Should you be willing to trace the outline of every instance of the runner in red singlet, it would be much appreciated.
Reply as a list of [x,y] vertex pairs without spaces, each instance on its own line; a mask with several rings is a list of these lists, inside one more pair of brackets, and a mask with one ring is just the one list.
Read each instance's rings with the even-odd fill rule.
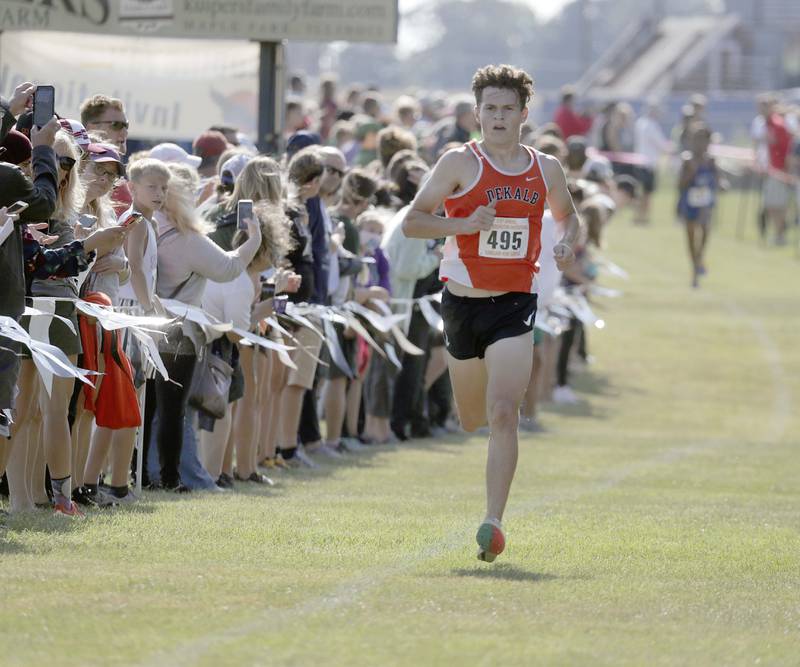
[[[459,415],[464,428],[470,432],[489,423],[490,433],[486,474],[487,514],[477,533],[479,559],[492,562],[505,546],[501,523],[517,461],[519,407],[530,378],[532,362],[531,334],[536,308],[536,272],[540,245],[541,219],[546,202],[566,233],[553,252],[560,270],[574,261],[572,246],[579,232],[579,221],[566,185],[566,178],[558,160],[519,143],[520,127],[527,117],[527,104],[532,94],[532,79],[522,70],[506,65],[491,65],[476,71],[472,84],[483,139],[450,151],[441,158],[409,209],[403,228],[409,238],[447,238],[439,275],[447,284],[441,301],[449,368]],[[433,214],[444,201],[446,218]]]

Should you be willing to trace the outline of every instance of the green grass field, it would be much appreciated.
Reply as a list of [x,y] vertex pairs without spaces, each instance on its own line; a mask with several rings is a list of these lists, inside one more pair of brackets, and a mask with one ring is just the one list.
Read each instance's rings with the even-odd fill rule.
[[151,494],[132,509],[93,512],[86,521],[67,521],[43,513],[9,518],[0,533],[0,665],[44,665],[796,665],[800,662],[800,420],[795,409],[800,392],[800,265],[793,248],[762,248],[749,224],[744,242],[734,232],[743,201],[736,193],[725,197],[710,248],[708,276],[701,290],[692,291],[681,229],[673,223],[671,193],[659,196],[657,221],[649,228],[632,227],[625,213],[611,224],[607,254],[631,273],[630,282],[604,277],[602,283],[625,290],[624,298],[597,303],[607,329],[591,333],[590,347],[597,363],[575,380],[584,404],[574,408],[544,410],[545,435],[522,438],[520,463],[506,519],[508,550],[493,566],[475,561],[474,531],[483,514],[484,439],[459,436],[375,450],[313,471],[284,474],[273,491],[184,497]]

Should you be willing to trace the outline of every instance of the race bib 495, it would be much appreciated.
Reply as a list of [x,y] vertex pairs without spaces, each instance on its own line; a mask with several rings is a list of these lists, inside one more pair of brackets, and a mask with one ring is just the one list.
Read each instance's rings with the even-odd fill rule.
[[497,217],[491,229],[480,232],[479,253],[481,257],[500,259],[522,259],[526,257],[527,253],[530,229],[528,218],[503,218]]

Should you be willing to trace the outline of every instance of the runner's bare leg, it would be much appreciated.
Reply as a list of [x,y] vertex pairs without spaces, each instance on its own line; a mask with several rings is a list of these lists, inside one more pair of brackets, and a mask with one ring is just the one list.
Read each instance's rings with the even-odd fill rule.
[[518,435],[519,407],[529,383],[532,367],[533,349],[530,332],[519,336],[503,339],[489,346],[486,351],[485,359],[488,376],[486,396],[486,413],[489,419],[490,435],[486,472],[487,504],[487,519],[502,520],[516,467],[518,454]]
[[462,427],[467,431],[471,432],[487,424],[486,401],[487,372],[484,360],[477,358],[462,360],[455,359],[447,352],[447,362],[451,377],[454,398]]

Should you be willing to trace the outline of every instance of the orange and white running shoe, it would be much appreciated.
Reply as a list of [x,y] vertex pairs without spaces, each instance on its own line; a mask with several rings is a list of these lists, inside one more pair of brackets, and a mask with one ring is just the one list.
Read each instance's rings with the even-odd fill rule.
[[84,518],[85,514],[78,508],[77,504],[70,499],[56,496],[54,503],[54,514],[78,518]]

